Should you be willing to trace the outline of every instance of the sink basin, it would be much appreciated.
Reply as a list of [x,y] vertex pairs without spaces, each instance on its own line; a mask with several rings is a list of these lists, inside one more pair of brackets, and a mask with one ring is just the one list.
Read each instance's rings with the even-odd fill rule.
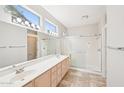
[[17,74],[12,78],[11,77],[10,82],[23,81],[25,77],[29,75],[34,73],[35,71],[36,70],[31,70],[29,71],[25,71],[21,73]]

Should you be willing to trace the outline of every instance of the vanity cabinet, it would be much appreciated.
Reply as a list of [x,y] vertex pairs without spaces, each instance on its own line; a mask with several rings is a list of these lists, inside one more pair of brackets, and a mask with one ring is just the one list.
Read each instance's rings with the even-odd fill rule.
[[29,83],[24,86],[25,87],[56,87],[60,82],[64,76],[67,72],[69,68],[69,58],[66,58],[66,59],[56,65],[50,69],[39,76],[35,79],[33,80]]
[[50,75],[50,71],[48,71],[44,73],[35,79],[35,87],[50,87],[50,82],[51,84],[50,80],[51,81]]

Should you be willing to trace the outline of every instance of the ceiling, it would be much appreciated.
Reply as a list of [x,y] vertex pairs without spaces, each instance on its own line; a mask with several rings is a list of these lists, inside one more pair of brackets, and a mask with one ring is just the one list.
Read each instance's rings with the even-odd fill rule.
[[[43,8],[44,8],[53,16],[64,25],[67,27],[67,28],[80,26],[88,24],[94,24],[98,23],[100,19],[104,12],[105,6],[95,5],[46,5],[48,6],[43,6]],[[86,16],[84,15],[88,15],[88,18],[84,18],[81,16]]]

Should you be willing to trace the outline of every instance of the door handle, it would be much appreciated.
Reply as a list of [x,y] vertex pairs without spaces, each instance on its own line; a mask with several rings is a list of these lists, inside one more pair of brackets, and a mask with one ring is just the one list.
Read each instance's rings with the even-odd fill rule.
[[118,47],[118,50],[123,51],[124,51],[124,47]]
[[124,47],[114,47],[108,46],[107,48],[115,50],[124,51]]

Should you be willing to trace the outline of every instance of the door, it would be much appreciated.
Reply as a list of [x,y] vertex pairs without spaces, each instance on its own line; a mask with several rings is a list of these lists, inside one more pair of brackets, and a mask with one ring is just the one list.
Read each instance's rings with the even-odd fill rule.
[[65,53],[70,55],[71,59],[71,66],[73,67],[82,68],[86,68],[86,60],[87,46],[86,38],[79,37],[73,36],[75,37],[71,36],[73,37],[67,37],[64,42],[65,46],[64,44],[65,50],[64,49]]
[[93,71],[101,72],[101,37],[89,37],[88,46],[87,52],[88,50],[87,55],[87,69]]
[[28,36],[27,39],[27,52],[28,60],[31,60],[36,58],[37,56],[37,37],[32,36]]
[[51,85],[51,76],[50,71],[46,71],[48,72],[45,72],[37,78],[35,80],[35,87],[50,87]]
[[123,87],[124,85],[124,72],[123,74],[124,68],[124,6],[107,6],[107,86],[114,87]]

